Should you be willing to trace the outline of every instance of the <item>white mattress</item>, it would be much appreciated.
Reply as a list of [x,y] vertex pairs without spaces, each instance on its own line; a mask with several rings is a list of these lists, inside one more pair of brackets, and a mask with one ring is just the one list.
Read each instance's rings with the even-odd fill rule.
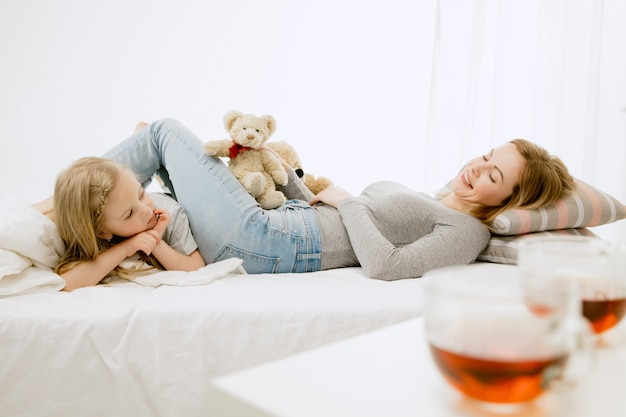
[[212,378],[419,316],[422,308],[422,281],[418,279],[384,282],[366,278],[359,267],[304,274],[253,275],[232,275],[206,285],[185,287],[175,286],[146,287],[130,282],[81,289],[73,292],[42,291],[0,298],[0,416],[61,416],[65,417],[108,416],[180,416],[189,417],[210,415],[209,387]]

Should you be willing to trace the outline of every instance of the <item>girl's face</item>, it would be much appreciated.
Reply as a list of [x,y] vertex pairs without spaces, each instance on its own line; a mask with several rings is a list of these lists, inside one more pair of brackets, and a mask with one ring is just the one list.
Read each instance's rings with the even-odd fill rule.
[[155,208],[153,200],[148,196],[131,171],[127,169],[123,169],[120,173],[118,180],[109,194],[108,201],[103,211],[103,229],[99,237],[109,239],[113,235],[123,237],[129,237],[141,232],[154,228],[158,220],[154,212]]
[[525,162],[514,143],[507,143],[491,150],[485,155],[470,160],[456,178],[452,181],[451,186],[457,201],[462,204],[476,203],[491,206],[500,206],[505,199],[512,195],[513,188],[519,181]]

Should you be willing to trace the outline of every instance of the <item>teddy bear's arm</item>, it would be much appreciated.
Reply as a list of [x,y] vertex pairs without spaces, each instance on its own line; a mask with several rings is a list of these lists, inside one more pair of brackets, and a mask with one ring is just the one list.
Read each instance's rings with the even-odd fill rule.
[[230,157],[230,148],[233,144],[232,140],[228,139],[224,139],[222,140],[217,140],[209,141],[204,144],[204,149],[205,153],[211,156],[226,157]]
[[270,152],[266,151],[262,155],[262,160],[263,166],[266,172],[268,172],[273,179],[275,183],[279,185],[283,185],[287,184],[288,180],[288,176],[286,171],[279,159]]

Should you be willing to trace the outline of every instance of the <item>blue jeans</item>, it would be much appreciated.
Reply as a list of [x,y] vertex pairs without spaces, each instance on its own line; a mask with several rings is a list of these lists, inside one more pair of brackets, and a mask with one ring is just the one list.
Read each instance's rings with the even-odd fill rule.
[[320,230],[313,210],[306,201],[291,200],[277,209],[265,210],[249,195],[221,160],[206,155],[203,150],[203,143],[187,128],[175,120],[166,119],[155,122],[136,133],[107,152],[104,156],[129,166],[137,175],[140,182],[148,184],[153,174],[158,173],[177,200],[184,208],[189,218],[190,226],[204,260],[208,263],[234,257],[243,259],[243,265],[248,273],[312,272],[321,269],[321,241]]

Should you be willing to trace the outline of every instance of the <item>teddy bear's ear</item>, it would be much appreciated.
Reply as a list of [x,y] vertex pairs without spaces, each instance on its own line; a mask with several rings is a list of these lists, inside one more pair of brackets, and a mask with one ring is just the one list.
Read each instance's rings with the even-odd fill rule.
[[226,131],[230,132],[231,129],[236,120],[244,114],[240,112],[235,110],[230,110],[224,117],[224,126],[226,130]]
[[268,136],[270,136],[275,132],[276,128],[276,122],[274,118],[270,115],[262,115],[261,118],[265,122],[269,132],[268,131]]

